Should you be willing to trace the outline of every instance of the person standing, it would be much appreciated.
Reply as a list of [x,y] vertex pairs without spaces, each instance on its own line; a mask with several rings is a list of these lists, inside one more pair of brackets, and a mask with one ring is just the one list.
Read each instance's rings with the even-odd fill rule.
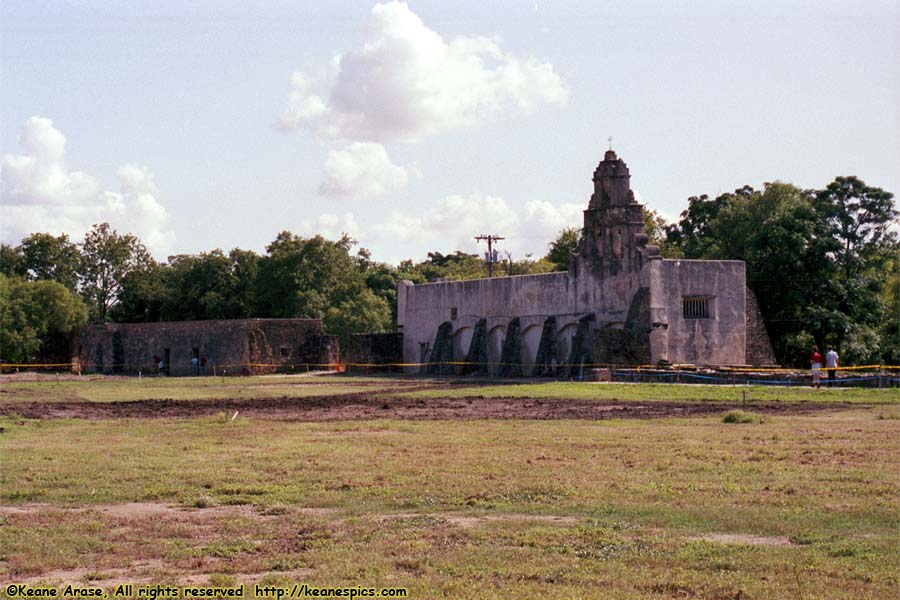
[[817,347],[814,346],[810,358],[812,373],[812,387],[816,389],[820,389],[820,370],[822,366],[823,358]]
[[194,376],[199,376],[199,357],[194,354],[191,359],[192,372]]
[[825,366],[828,373],[828,387],[832,388],[836,380],[836,371],[839,365],[839,357],[832,347],[828,345],[825,357]]

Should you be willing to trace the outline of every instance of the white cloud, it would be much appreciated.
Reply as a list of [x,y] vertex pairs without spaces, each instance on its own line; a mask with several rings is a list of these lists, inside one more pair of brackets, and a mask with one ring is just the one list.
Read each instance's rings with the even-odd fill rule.
[[298,229],[300,233],[306,236],[320,235],[327,239],[334,240],[338,240],[344,233],[356,239],[361,234],[361,230],[352,212],[347,212],[342,215],[327,213],[319,215],[316,219],[304,221]]
[[128,164],[119,168],[117,175],[121,183],[122,190],[117,199],[123,207],[123,223],[127,224],[128,230],[136,235],[151,249],[171,249],[176,237],[172,231],[162,227],[169,220],[169,212],[157,201],[158,191],[154,183],[152,173],[144,167]]
[[378,143],[355,142],[341,149],[329,151],[324,167],[324,178],[319,187],[319,193],[328,196],[359,197],[383,195],[388,190],[405,186],[414,170],[394,165],[390,160],[384,147]]
[[572,227],[582,227],[585,204],[573,203],[554,204],[546,201],[530,201],[526,203],[524,215],[520,227],[519,234],[524,240],[535,241],[540,240],[544,245],[539,249],[533,250],[536,253],[546,254],[546,244],[555,239],[558,234],[562,229]]
[[34,232],[48,232],[56,235],[66,233],[76,241],[95,223],[107,221],[118,231],[135,233],[156,255],[164,255],[174,244],[174,234],[168,227],[169,213],[157,200],[158,193],[150,172],[142,167],[127,164],[119,169],[120,191],[104,191],[92,176],[79,171],[69,171],[65,161],[65,137],[47,117],[31,117],[25,122],[19,142],[24,154],[4,156],[0,165],[0,202],[3,206],[4,218],[0,227],[0,237],[13,243]]
[[299,232],[308,236],[320,234],[329,239],[338,239],[343,232],[358,240],[363,247],[389,246],[391,255],[422,260],[428,251],[482,253],[485,249],[484,245],[479,246],[474,237],[480,234],[497,234],[506,237],[496,246],[502,251],[510,251],[516,259],[524,258],[527,253],[538,259],[547,253],[549,244],[564,227],[582,227],[584,205],[575,203],[554,204],[546,201],[528,201],[522,209],[514,208],[502,197],[479,194],[447,196],[433,208],[414,215],[395,210],[380,222],[360,225],[351,211],[341,214],[325,213],[300,225]]
[[475,194],[468,196],[449,196],[432,209],[417,216],[411,216],[398,212],[392,212],[386,220],[368,227],[360,236],[361,241],[404,241],[424,252],[429,250],[477,252],[479,248],[474,238],[477,234],[498,234],[506,238],[498,247],[511,251],[518,259],[531,252],[536,257],[546,254],[548,245],[564,227],[581,227],[583,206],[579,204],[568,204],[555,205],[549,202],[533,201],[527,202],[523,211],[516,210],[500,197]]
[[447,197],[434,208],[417,216],[410,216],[396,211],[391,213],[386,221],[370,226],[368,233],[376,239],[429,242],[437,246],[453,245],[455,249],[472,249],[475,245],[474,236],[483,233],[491,233],[510,229],[517,224],[517,216],[502,197],[476,195],[467,196],[456,195]]
[[569,94],[550,64],[505,53],[495,39],[479,36],[460,36],[448,42],[428,27],[404,3],[393,1],[375,5],[366,29],[367,37],[362,48],[338,56],[332,61],[335,73],[318,91],[306,75],[298,72],[291,79],[292,90],[280,125],[289,130],[308,130],[316,137],[376,141],[420,139],[427,135],[474,125],[497,116],[527,114],[544,105],[563,105]]
[[52,162],[59,161],[64,157],[66,140],[63,134],[52,126],[52,120],[42,117],[32,117],[27,121],[20,138],[20,145],[29,155]]

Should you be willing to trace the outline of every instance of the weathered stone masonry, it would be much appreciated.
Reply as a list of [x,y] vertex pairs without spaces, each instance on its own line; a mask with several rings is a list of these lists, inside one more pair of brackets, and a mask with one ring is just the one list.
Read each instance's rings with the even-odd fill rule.
[[[406,362],[453,362],[481,356],[481,346],[486,352],[489,373],[504,375],[574,375],[580,364],[636,364],[661,363],[727,365],[774,362],[752,296],[748,299],[743,261],[665,260],[643,232],[643,208],[632,195],[628,166],[610,149],[593,174],[594,191],[585,213],[581,248],[571,256],[568,272],[415,285],[406,280],[398,284],[398,329],[403,335],[403,355]],[[752,330],[748,340],[748,319]]]
[[222,320],[91,325],[82,330],[76,349],[77,363],[82,371],[114,374],[155,373],[157,369],[152,357],[163,358],[168,375],[186,375],[192,373],[191,357],[206,357],[206,365],[202,374],[270,373],[282,370],[306,369],[305,365],[334,365],[338,359],[338,342],[336,336],[325,335],[321,319],[241,319],[237,320]]
[[402,371],[398,365],[402,362],[402,335],[395,333],[358,333],[349,335],[346,351],[347,370],[354,372],[367,372],[378,371],[387,372]]

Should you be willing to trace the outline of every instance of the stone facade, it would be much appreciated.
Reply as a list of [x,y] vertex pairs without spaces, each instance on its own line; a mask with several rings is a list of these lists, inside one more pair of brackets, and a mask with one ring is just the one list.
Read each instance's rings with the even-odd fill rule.
[[186,375],[194,373],[191,360],[194,356],[206,358],[200,374],[257,374],[283,371],[294,372],[310,369],[323,369],[338,362],[338,342],[336,336],[325,335],[321,319],[240,319],[236,320],[221,320],[89,325],[81,333],[77,343],[75,364],[82,372],[116,374],[157,373],[154,356],[164,360],[167,375]]
[[[666,364],[743,365],[748,363],[748,306],[745,270],[743,261],[665,260],[643,232],[643,208],[633,197],[628,166],[610,149],[593,174],[594,191],[585,212],[582,244],[571,257],[568,272],[415,285],[406,280],[398,284],[398,330],[404,334],[403,353],[405,362],[457,362],[472,354],[471,341],[477,324],[486,329],[487,362],[491,374],[575,375],[586,364]],[[765,346],[759,340],[760,329],[754,321],[754,348]]]
[[403,335],[398,333],[358,333],[350,335],[347,343],[346,358],[348,371],[359,372],[392,372],[401,370],[398,366],[402,361]]

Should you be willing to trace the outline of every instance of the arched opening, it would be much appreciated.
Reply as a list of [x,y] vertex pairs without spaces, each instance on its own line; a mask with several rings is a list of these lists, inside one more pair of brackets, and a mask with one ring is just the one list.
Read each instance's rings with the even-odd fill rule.
[[522,334],[521,359],[523,367],[523,373],[526,377],[531,375],[540,342],[543,326],[539,324],[535,324],[527,327]]
[[577,330],[577,322],[565,325],[561,328],[558,334],[557,353],[557,360],[560,365],[566,364],[571,353],[572,347],[572,341]]
[[488,356],[488,368],[489,372],[492,376],[496,375],[502,352],[502,347],[506,332],[506,327],[502,325],[497,325],[488,332],[487,348]]
[[[461,362],[465,360],[468,353],[473,333],[473,327],[462,327],[453,333],[453,358],[454,362]],[[457,373],[461,369],[456,369]]]

